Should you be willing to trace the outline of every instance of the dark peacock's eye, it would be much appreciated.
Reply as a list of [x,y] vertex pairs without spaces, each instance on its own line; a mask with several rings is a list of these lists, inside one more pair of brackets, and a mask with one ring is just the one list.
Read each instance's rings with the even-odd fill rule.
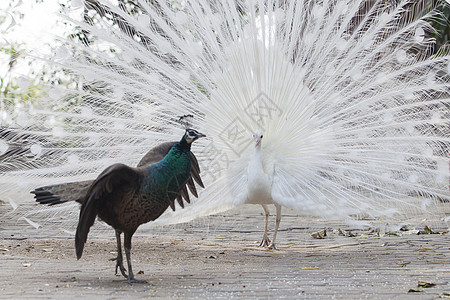
[[261,138],[263,138],[263,135],[261,135]]

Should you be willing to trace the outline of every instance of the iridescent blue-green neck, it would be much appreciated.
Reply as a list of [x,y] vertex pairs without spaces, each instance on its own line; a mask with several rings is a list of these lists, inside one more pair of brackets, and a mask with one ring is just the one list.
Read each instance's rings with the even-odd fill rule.
[[154,164],[147,167],[149,176],[144,179],[141,186],[141,200],[144,201],[144,198],[151,199],[160,198],[167,206],[162,207],[158,214],[163,212],[174,200],[180,193],[181,190],[188,180],[190,175],[191,166],[190,157],[190,144],[183,138],[180,142],[176,143],[162,160]]
[[191,145],[191,143],[188,143],[186,140],[185,136],[183,136],[181,140],[176,144],[173,146],[177,146],[177,144],[180,149],[186,149],[190,151]]
[[[139,201],[141,205],[147,209],[152,211],[152,216],[158,217],[172,204],[173,205],[175,199],[180,193],[182,189],[186,184],[190,176],[191,167],[190,156],[190,144],[183,140],[172,146],[167,155],[160,161],[147,167],[148,174],[142,180],[139,193]],[[156,198],[158,201],[154,201]]]
[[183,179],[180,181],[182,182],[188,179],[190,170],[190,152],[191,144],[186,141],[184,136],[180,141],[173,146],[168,153],[162,160],[157,163],[153,165],[148,166],[148,171],[159,173],[160,178],[164,178],[169,177],[173,175],[181,176]]
[[175,144],[161,162],[163,165],[167,162],[172,163],[176,162],[180,157],[183,153],[188,158],[190,158],[190,152],[191,144],[187,142],[184,136],[183,137],[179,142]]

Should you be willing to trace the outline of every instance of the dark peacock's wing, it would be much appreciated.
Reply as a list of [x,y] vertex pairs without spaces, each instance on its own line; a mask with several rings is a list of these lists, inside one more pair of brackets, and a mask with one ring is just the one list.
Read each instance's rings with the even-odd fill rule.
[[167,155],[170,150],[177,142],[164,142],[154,147],[148,151],[140,161],[137,166],[137,167],[148,166],[155,163],[160,161],[161,160]]
[[189,173],[186,173],[185,176],[178,174],[168,174],[166,186],[166,190],[164,191],[165,195],[163,197],[169,204],[172,210],[175,211],[175,198],[180,206],[184,209],[183,197],[189,204],[190,202],[189,194],[187,188],[187,181],[191,178]]
[[107,223],[114,227],[117,216],[121,216],[127,212],[121,210],[122,207],[126,207],[127,202],[132,201],[135,194],[138,193],[141,180],[143,176],[141,169],[132,168],[122,164],[115,164],[104,170],[92,184],[89,188],[83,201],[80,211],[79,220],[76,232],[75,241],[75,246],[78,260],[81,257],[88,233],[90,228],[93,224],[97,215],[101,213],[103,220]]
[[[192,152],[190,152],[191,170],[190,175],[191,173],[191,178],[193,178],[197,184],[204,188],[204,185],[200,176],[200,169],[197,158],[196,157]],[[197,197],[197,193],[195,189],[195,186],[192,180],[190,181],[188,181],[188,186],[191,192]],[[191,189],[192,187],[195,191],[195,192]]]

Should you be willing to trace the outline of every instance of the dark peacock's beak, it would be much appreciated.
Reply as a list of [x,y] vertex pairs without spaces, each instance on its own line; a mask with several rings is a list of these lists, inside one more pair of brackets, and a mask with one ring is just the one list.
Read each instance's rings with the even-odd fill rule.
[[202,137],[206,137],[206,135],[202,133],[198,132],[196,132],[195,139],[201,138]]

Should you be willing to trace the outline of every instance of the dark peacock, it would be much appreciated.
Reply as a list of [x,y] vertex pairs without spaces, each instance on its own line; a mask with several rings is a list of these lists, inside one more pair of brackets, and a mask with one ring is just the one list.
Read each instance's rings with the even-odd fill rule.
[[[75,201],[82,204],[85,198],[86,193],[93,182],[93,180],[85,180],[51,185],[40,187],[32,191],[35,199],[38,203],[51,205],[59,204],[71,201]],[[204,189],[204,185],[200,176],[200,168],[196,157],[191,151],[190,153],[191,169],[190,176],[186,185],[182,190],[180,195],[177,197],[177,201],[182,208],[184,208],[183,198],[190,204],[189,192],[188,194],[187,188],[195,197],[199,197],[197,191],[194,181]],[[145,154],[137,165],[137,167],[142,167],[151,165],[163,159],[177,142],[166,142],[154,147],[150,151]],[[171,209],[175,211],[175,206],[173,202],[170,203]]]
[[[192,142],[205,135],[192,129],[187,129],[182,139],[172,147],[162,160],[150,165],[135,168],[122,164],[114,164],[103,171],[92,184],[89,188],[82,204],[75,239],[75,244],[77,259],[81,258],[89,230],[97,216],[115,229],[117,242],[116,274],[118,269],[129,283],[138,283],[145,282],[134,278],[131,262],[131,238],[140,225],[156,219],[170,206],[174,204],[175,199],[180,197],[191,175],[191,155],[190,150]],[[128,268],[128,275],[123,264],[123,260],[121,244],[121,236],[124,232],[124,245]]]

